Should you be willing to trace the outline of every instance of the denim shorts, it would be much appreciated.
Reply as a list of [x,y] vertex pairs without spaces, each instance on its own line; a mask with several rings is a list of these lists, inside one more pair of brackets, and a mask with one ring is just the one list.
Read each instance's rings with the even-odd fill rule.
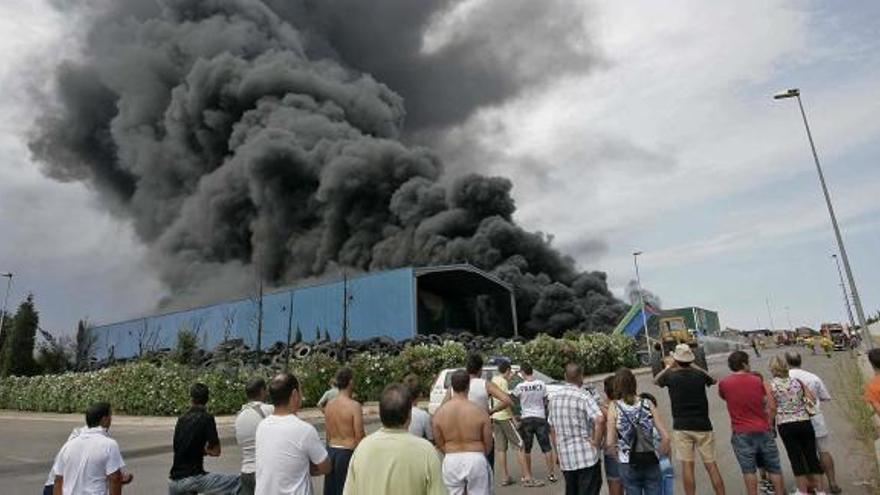
[[616,456],[608,455],[604,455],[604,463],[605,475],[606,479],[611,480],[620,480],[619,462]]
[[733,433],[731,441],[732,446],[737,459],[744,474],[754,474],[759,467],[772,474],[781,474],[781,469],[779,452],[774,438],[767,432],[754,432],[750,433]]

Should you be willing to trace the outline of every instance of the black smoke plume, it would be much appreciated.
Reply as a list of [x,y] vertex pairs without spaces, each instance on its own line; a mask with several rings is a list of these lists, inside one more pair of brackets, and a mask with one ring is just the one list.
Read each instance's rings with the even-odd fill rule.
[[[524,70],[515,77],[498,68],[505,59],[480,65],[464,48],[480,41],[461,41],[434,63],[418,59],[418,33],[431,17],[456,2],[412,0],[365,2],[380,12],[414,12],[414,28],[400,14],[390,19],[349,17],[355,1],[166,0],[158,2],[122,0],[111,4],[91,3],[82,59],[61,64],[55,73],[56,104],[42,112],[29,147],[52,179],[89,183],[110,211],[131,221],[176,306],[247,293],[257,272],[273,286],[338,272],[341,268],[368,271],[402,266],[470,262],[516,285],[519,315],[528,330],[557,332],[571,328],[594,330],[612,327],[626,307],[609,293],[604,272],[578,272],[572,259],[557,253],[546,234],[525,231],[511,220],[515,209],[509,179],[471,175],[441,182],[443,164],[429,149],[400,142],[406,116],[403,97],[363,69],[371,69],[416,95],[416,127],[443,126],[464,118],[478,106],[500,101],[539,76]],[[463,82],[485,82],[499,91],[461,88],[463,100],[436,114],[433,110],[457,99],[455,87],[433,96],[421,93],[417,82],[432,79],[454,81],[456,69]],[[402,28],[397,38],[386,31],[397,24]],[[509,5],[537,5],[543,2],[511,1]],[[430,72],[409,78],[404,71]]]

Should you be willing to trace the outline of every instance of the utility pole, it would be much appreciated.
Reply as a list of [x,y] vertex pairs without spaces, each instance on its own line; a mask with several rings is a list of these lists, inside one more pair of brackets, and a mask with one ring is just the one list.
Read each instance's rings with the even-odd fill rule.
[[263,283],[262,276],[259,276],[259,283],[258,306],[257,336],[256,347],[256,366],[259,367],[261,360],[261,346],[263,327]]
[[342,330],[341,347],[339,355],[340,361],[343,363],[347,362],[348,329],[348,306],[349,302],[348,285],[347,272],[343,271],[343,313]]
[[5,320],[7,309],[8,300],[10,293],[12,282],[14,275],[12,272],[7,272],[9,273],[0,274],[0,277],[5,277],[8,279],[6,292],[3,304],[2,313],[0,313],[0,336],[2,336]]
[[840,256],[847,279],[849,283],[850,291],[862,333],[864,343],[868,349],[873,349],[874,345],[869,331],[856,284],[835,213],[818,156],[801,98],[800,90],[795,87],[784,92],[774,95],[774,99],[796,98],[803,121],[819,179],[837,243]]
[[294,292],[291,288],[288,310],[288,323],[286,344],[285,351],[285,364],[284,369],[286,373],[289,369],[290,354],[291,338],[292,328],[293,312]]

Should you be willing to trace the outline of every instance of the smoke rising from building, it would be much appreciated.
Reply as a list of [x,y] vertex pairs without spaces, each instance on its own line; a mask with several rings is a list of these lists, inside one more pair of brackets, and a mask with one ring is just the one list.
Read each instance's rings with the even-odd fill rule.
[[[545,234],[526,231],[511,220],[515,210],[510,180],[473,174],[442,182],[443,164],[429,149],[400,142],[407,116],[402,96],[362,68],[373,67],[378,75],[395,69],[380,62],[378,49],[403,43],[398,55],[388,55],[398,71],[430,67],[416,64],[415,28],[402,29],[398,39],[385,33],[390,26],[406,24],[401,16],[353,29],[351,20],[340,20],[351,1],[281,3],[252,0],[169,0],[156,3],[125,0],[106,5],[95,2],[81,58],[57,67],[55,104],[43,110],[29,147],[50,178],[89,183],[109,211],[133,223],[136,234],[149,248],[149,258],[177,305],[248,292],[257,273],[273,286],[348,270],[375,270],[410,265],[468,262],[493,272],[516,287],[520,317],[530,331],[611,328],[625,307],[609,293],[604,272],[578,272],[573,261],[555,250]],[[435,129],[463,119],[475,108],[504,99],[538,76],[520,69],[516,78],[488,65],[477,70],[464,54],[449,54],[434,67],[471,67],[476,81],[496,82],[498,93],[464,92],[462,102],[448,92],[432,98],[417,95],[416,129]],[[441,9],[453,8],[454,2],[389,1],[375,2],[380,13],[398,7],[417,11],[423,24]],[[381,34],[376,49],[357,48],[352,40],[364,40],[370,28]],[[427,74],[409,78],[402,74],[389,78],[412,92]],[[431,113],[446,104],[455,111]],[[340,34],[351,27],[353,35]]]

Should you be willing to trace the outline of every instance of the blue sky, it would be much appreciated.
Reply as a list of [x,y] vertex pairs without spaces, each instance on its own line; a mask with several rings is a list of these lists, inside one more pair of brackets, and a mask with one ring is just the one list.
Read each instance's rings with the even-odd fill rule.
[[[773,92],[800,86],[841,224],[866,312],[880,310],[880,42],[880,2],[749,1],[731,2],[680,1],[670,2],[603,0],[583,3],[590,15],[585,28],[602,61],[590,71],[560,78],[498,106],[483,109],[442,138],[437,151],[448,160],[451,175],[473,169],[456,150],[469,149],[483,157],[481,171],[512,177],[519,219],[526,227],[554,234],[556,245],[576,258],[582,268],[608,270],[612,287],[619,296],[633,275],[631,251],[643,250],[640,265],[644,286],[660,295],[666,307],[696,305],[718,310],[723,324],[739,328],[769,325],[765,299],[771,300],[776,327],[787,326],[786,306],[795,325],[842,319],[845,313],[831,254],[836,247],[795,101],[772,101]],[[0,124],[0,269],[18,272],[13,302],[34,291],[47,330],[70,331],[79,317],[108,322],[149,311],[163,293],[128,225],[100,210],[82,184],[60,184],[44,178],[29,158],[25,142],[32,115],[30,81],[47,79],[46,72],[58,59],[76,56],[75,29],[38,0],[8,0],[0,6],[0,76],[0,109],[6,117]],[[435,44],[444,40],[442,29],[463,29],[452,16],[430,33]]]

